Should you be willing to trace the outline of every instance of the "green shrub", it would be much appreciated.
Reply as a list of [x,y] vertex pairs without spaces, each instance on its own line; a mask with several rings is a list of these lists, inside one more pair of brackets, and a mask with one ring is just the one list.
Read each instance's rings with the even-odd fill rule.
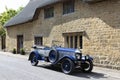
[[25,55],[25,51],[22,47],[20,50],[20,53],[21,55]]
[[17,54],[15,53],[17,52],[15,48],[14,48],[12,52],[13,54]]

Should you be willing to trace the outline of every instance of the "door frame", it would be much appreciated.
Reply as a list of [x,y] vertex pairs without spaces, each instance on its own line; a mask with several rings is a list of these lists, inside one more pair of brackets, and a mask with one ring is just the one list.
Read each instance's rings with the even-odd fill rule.
[[2,50],[6,48],[6,36],[1,36],[1,48]]
[[17,53],[20,53],[20,49],[24,48],[23,47],[24,39],[23,35],[17,35]]

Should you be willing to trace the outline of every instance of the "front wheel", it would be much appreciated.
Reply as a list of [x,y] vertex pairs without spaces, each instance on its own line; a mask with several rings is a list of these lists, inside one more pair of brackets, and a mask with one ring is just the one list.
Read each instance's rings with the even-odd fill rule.
[[87,72],[88,73],[92,71],[93,67],[93,62],[90,60],[86,60],[88,61],[84,61],[86,62],[82,64],[82,70],[83,72]]
[[72,73],[74,69],[74,65],[73,61],[67,58],[65,59],[64,59],[61,65],[62,71],[66,74],[71,74]]
[[37,58],[35,54],[32,54],[31,61],[31,65],[33,66],[37,66],[38,62]]

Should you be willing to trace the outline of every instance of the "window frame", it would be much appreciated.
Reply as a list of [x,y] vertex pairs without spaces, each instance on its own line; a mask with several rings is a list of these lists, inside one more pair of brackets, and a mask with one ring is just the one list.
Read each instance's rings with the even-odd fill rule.
[[[42,46],[43,44],[43,37],[41,36],[35,36],[34,39],[34,44],[37,45],[38,45]],[[41,40],[39,42],[40,44],[37,43],[36,40]]]
[[67,33],[63,33],[64,39],[64,43],[65,47],[70,48],[78,48],[83,49],[83,41],[84,31],[80,31],[82,32],[73,32]]
[[54,17],[54,7],[52,6],[50,7],[44,8],[44,19],[50,18]]
[[74,0],[71,0],[63,2],[63,15],[75,12],[75,1]]

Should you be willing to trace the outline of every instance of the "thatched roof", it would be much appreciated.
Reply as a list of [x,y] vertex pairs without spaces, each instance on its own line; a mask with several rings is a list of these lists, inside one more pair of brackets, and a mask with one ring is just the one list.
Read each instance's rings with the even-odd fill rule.
[[18,14],[8,21],[4,26],[6,27],[19,24],[27,22],[33,19],[35,12],[37,8],[42,8],[40,7],[46,6],[50,4],[51,4],[61,1],[59,0],[30,0],[26,7]]
[[[6,23],[4,26],[7,27],[19,24],[27,22],[33,20],[34,18],[35,13],[36,9],[49,5],[60,1],[65,1],[63,0],[30,0],[26,7],[18,14],[11,19],[7,22]],[[101,0],[83,0],[81,1],[90,2],[99,1]]]

